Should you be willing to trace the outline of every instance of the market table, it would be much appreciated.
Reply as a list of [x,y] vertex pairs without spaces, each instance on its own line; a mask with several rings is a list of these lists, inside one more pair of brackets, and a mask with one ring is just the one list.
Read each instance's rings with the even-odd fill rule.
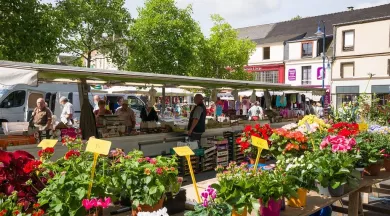
[[[307,216],[317,212],[321,209],[332,204],[341,199],[348,196],[349,197],[348,212],[348,216],[357,216],[363,212],[362,204],[360,194],[362,192],[371,193],[371,186],[373,185],[390,179],[390,172],[385,172],[383,169],[378,176],[365,176],[360,183],[359,187],[353,190],[349,191],[341,197],[329,197],[320,195],[315,192],[310,192],[307,197],[307,203],[306,207],[302,208],[293,208],[286,205],[286,208],[283,212],[282,210],[280,216]],[[201,192],[213,183],[217,183],[217,179],[215,178],[209,180],[198,182],[197,185],[199,192]],[[187,191],[187,200],[193,201],[197,199],[192,185],[188,185],[184,187]],[[256,214],[256,212],[252,212],[251,216]]]

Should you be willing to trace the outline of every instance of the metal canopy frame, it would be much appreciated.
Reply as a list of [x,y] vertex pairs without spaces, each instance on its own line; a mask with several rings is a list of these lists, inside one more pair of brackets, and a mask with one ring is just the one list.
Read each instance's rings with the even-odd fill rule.
[[223,79],[206,78],[171,75],[150,73],[127,71],[108,70],[89,68],[54,65],[14,62],[8,61],[0,61],[0,67],[16,68],[32,70],[38,71],[38,82],[55,82],[55,80],[62,79],[60,82],[64,82],[64,79],[75,82],[79,79],[86,79],[88,83],[119,85],[126,85],[126,83],[133,83],[158,84],[167,87],[179,87],[184,85],[189,89],[192,85],[194,88],[199,87],[208,89],[221,88],[229,88],[241,90],[255,89],[260,90],[268,90],[281,91],[285,90],[302,91],[314,91],[316,94],[321,95],[325,94],[325,90],[320,88],[293,86],[286,84],[280,84],[266,83],[254,81],[227,80]]

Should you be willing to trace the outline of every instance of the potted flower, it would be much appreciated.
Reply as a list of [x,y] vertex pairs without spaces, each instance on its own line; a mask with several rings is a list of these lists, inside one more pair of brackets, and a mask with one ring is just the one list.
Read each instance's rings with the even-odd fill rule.
[[387,172],[390,172],[390,127],[388,126],[371,125],[368,130],[368,131],[372,133],[386,135],[387,140],[386,141],[384,144],[383,161],[384,168],[385,168]]
[[277,129],[275,129],[272,135],[269,139],[272,143],[270,150],[275,157],[278,157],[280,154],[284,157],[294,157],[302,155],[304,151],[308,149],[307,143],[307,139],[303,133],[299,131],[289,131],[285,129],[281,128]]
[[275,216],[280,214],[282,203],[283,197],[289,198],[292,196],[296,196],[297,185],[295,185],[291,177],[284,172],[284,170],[277,168],[276,170],[270,171],[263,171],[258,175],[254,177],[256,182],[255,187],[255,197],[259,199],[260,205],[260,215],[265,216]]
[[312,128],[316,127],[316,129],[318,129],[322,131],[330,127],[329,126],[325,121],[319,118],[315,115],[306,115],[298,122],[298,126],[301,127],[307,127],[307,125],[310,125],[314,126],[310,128]]
[[291,185],[295,185],[298,187],[297,192],[298,197],[291,197],[287,202],[288,205],[294,207],[305,207],[306,203],[306,199],[308,191],[313,190],[317,190],[317,187],[315,185],[315,181],[317,177],[317,172],[316,174],[314,164],[313,162],[314,158],[310,157],[309,151],[299,157],[292,158],[288,158],[284,160],[280,160],[277,162],[279,167],[280,167],[285,171],[287,175],[291,176]]
[[152,212],[161,209],[163,204],[166,192],[178,193],[177,192],[173,184],[177,184],[177,177],[178,173],[177,166],[176,157],[169,158],[160,156],[153,158],[143,157],[143,152],[136,150],[130,153],[122,159],[122,165],[126,168],[122,170],[121,181],[124,187],[123,190],[132,202],[133,215],[137,215],[138,212]]
[[[264,126],[260,126],[260,124],[256,124],[253,128],[251,125],[246,126],[243,131],[243,132],[239,138],[237,138],[236,143],[240,145],[241,150],[244,154],[244,155],[248,157],[251,164],[255,164],[255,159],[257,155],[257,151],[258,151],[257,147],[253,147],[251,144],[251,137],[253,136],[261,138],[267,140],[269,145],[272,143],[269,140],[269,138],[272,134],[272,130],[269,124],[265,124]],[[266,157],[269,153],[267,150],[263,150],[261,154],[261,158],[259,162],[260,163],[265,163],[265,159]]]
[[202,202],[201,204],[197,204],[194,209],[194,211],[190,211],[186,213],[185,212],[185,216],[203,216],[201,215],[208,216],[222,216],[231,215],[231,206],[223,202],[221,203],[217,203],[216,200],[217,195],[217,191],[210,186],[208,186],[208,188],[201,194]]
[[108,208],[109,207],[111,203],[111,198],[109,197],[107,197],[103,199],[102,198],[98,199],[96,198],[88,199],[84,199],[82,200],[82,204],[86,211],[87,211],[87,215],[91,216],[95,216],[102,215],[102,209]]
[[18,193],[17,191],[13,191],[11,195],[7,196],[4,194],[0,194],[0,216],[30,216],[32,212],[32,216],[42,216],[45,214],[44,210],[39,207],[41,207],[39,203],[37,203],[33,204],[32,209],[28,214],[24,212],[23,206],[24,208],[23,203],[18,203]]
[[383,163],[383,159],[385,150],[385,145],[388,145],[389,139],[387,134],[367,132],[361,132],[357,138],[357,143],[358,153],[361,157],[358,162],[365,167],[364,170],[364,174],[372,176],[377,176],[379,173]]
[[331,135],[335,135],[342,136],[350,138],[350,137],[354,137],[359,134],[359,125],[356,123],[340,122],[335,124],[334,124],[328,129],[328,133]]
[[231,162],[225,169],[221,166],[217,166],[216,170],[218,183],[217,183],[210,186],[218,191],[217,203],[226,203],[232,206],[232,215],[238,216],[239,215],[246,216],[247,212],[251,212],[253,208],[253,201],[255,198],[255,192],[256,180],[254,177],[258,174],[255,172],[248,172],[247,165],[246,163],[242,163],[239,167],[235,162]]

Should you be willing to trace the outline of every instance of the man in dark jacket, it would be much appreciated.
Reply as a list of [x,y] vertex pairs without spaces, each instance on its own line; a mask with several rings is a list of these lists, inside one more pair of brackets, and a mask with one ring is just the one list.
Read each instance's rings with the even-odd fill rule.
[[158,121],[158,117],[157,113],[154,108],[153,103],[149,102],[147,104],[147,108],[143,108],[141,112],[140,116],[143,122],[153,121],[157,122]]
[[200,93],[194,96],[194,101],[196,105],[196,107],[191,111],[189,121],[188,128],[188,135],[192,141],[199,141],[199,147],[202,134],[205,132],[206,108],[203,102],[203,97]]

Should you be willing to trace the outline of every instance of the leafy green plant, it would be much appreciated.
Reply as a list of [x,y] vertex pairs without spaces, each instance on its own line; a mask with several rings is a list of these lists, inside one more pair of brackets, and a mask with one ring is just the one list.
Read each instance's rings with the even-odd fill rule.
[[289,198],[293,196],[295,197],[297,196],[296,192],[298,188],[297,184],[295,184],[293,177],[284,172],[284,170],[279,167],[272,171],[263,171],[255,177],[255,190],[256,196],[255,194],[256,199],[260,199],[263,205],[268,207],[268,202],[272,199],[276,201],[284,197]]
[[361,157],[358,162],[360,166],[361,165],[365,167],[370,165],[372,164],[381,163],[383,160],[383,154],[386,149],[386,145],[390,142],[389,135],[380,133],[361,132],[356,139],[357,143],[358,151],[358,153]]
[[310,157],[309,152],[305,152],[305,154],[299,157],[291,158],[287,158],[284,160],[280,160],[277,162],[278,166],[285,170],[286,174],[291,177],[290,181],[291,185],[295,185],[299,188],[303,188],[309,190],[317,190],[315,185],[315,181],[317,178],[317,174],[315,170],[313,158]]
[[360,158],[348,152],[333,152],[327,148],[319,151],[308,153],[309,158],[313,161],[313,164],[317,174],[317,181],[324,187],[330,186],[335,189],[344,184],[348,183],[353,186],[356,182],[355,183],[355,178],[360,178],[360,174],[354,169],[357,161]]
[[226,168],[226,170],[220,166],[216,167],[218,183],[210,185],[210,186],[218,191],[218,196],[216,200],[217,203],[226,203],[233,207],[235,210],[242,209],[246,207],[250,213],[253,208],[253,201],[255,198],[256,178],[253,178],[258,174],[254,172],[248,172],[248,170],[245,163],[242,163],[239,167],[235,162],[231,162]]

